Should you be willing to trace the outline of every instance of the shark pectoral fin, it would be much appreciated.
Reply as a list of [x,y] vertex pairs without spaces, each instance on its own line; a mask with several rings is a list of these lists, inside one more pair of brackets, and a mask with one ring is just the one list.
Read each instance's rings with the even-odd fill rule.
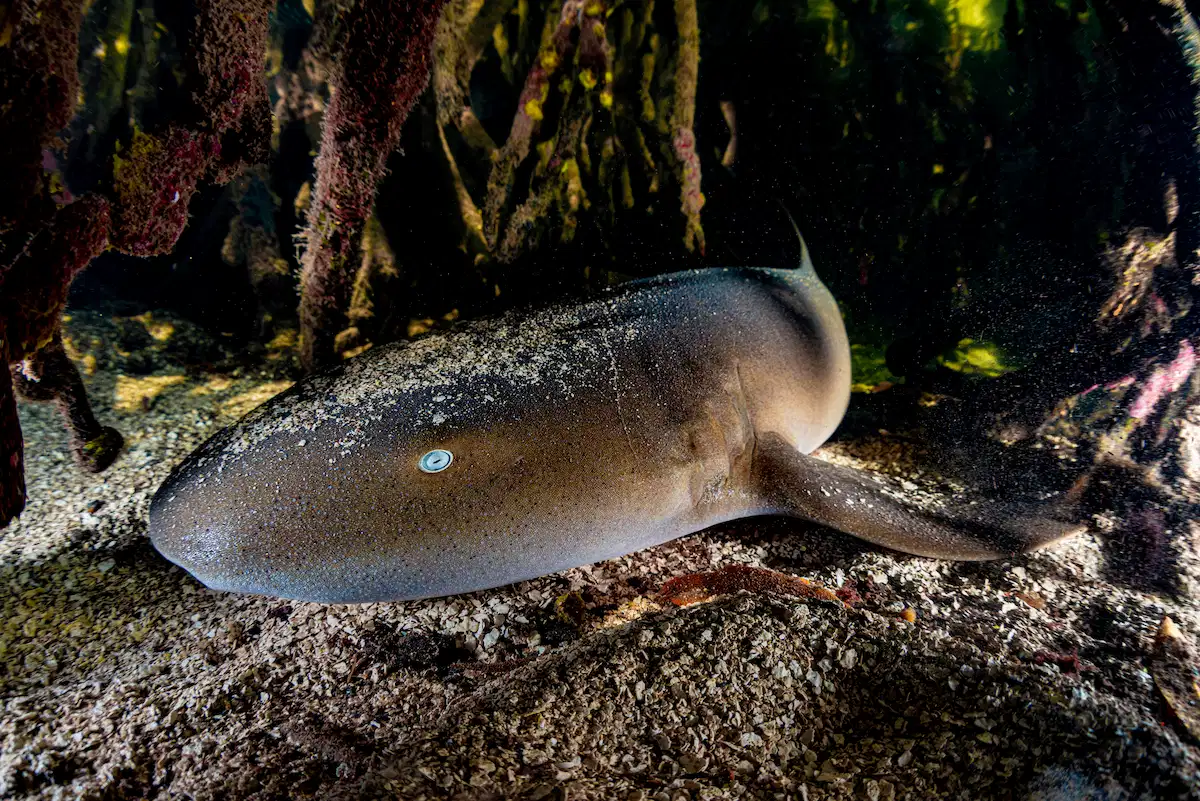
[[981,560],[998,559],[1040,548],[1083,531],[1087,526],[1072,519],[1077,513],[1073,498],[1062,502],[1028,503],[982,502],[928,510],[903,502],[884,492],[882,486],[864,474],[801,454],[778,436],[760,438],[755,455],[755,472],[760,492],[776,511],[817,522],[877,545],[920,556],[959,560]]

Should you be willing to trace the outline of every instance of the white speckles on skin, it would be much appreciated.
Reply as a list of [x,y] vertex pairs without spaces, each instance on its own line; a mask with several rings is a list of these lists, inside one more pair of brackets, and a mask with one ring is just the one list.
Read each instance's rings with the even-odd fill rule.
[[[487,392],[466,396],[459,388],[493,382],[506,390],[518,387],[528,390],[552,380],[555,392],[569,399],[593,371],[587,368],[605,357],[606,324],[626,300],[604,298],[575,305],[553,307],[530,315],[527,311],[516,311],[494,319],[466,323],[453,332],[430,335],[417,340],[376,347],[324,374],[318,375],[249,413],[226,435],[230,438],[213,457],[223,464],[277,433],[294,432],[304,435],[296,444],[302,448],[322,426],[383,419],[401,397],[441,388],[407,420],[414,429],[451,423],[459,416],[508,400],[503,393]],[[337,438],[341,453],[353,452],[364,440]],[[620,335],[626,339],[639,335],[637,325],[620,326]]]
[[[622,392],[619,372],[616,360],[607,332],[602,329],[602,341],[608,358],[610,373],[610,379],[617,412],[621,423],[626,441],[631,452],[634,448],[632,440],[621,401]],[[611,314],[611,310],[606,305],[605,309]]]
[[698,502],[699,505],[717,505],[733,501],[741,501],[749,504],[755,501],[756,497],[743,486],[736,486],[726,485],[718,488],[707,489],[700,498]]

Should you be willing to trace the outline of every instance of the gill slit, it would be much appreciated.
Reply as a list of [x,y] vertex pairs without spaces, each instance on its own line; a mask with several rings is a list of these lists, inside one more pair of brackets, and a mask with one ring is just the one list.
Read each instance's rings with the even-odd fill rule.
[[[736,399],[741,414],[747,427],[747,436],[749,440],[749,454],[745,455],[744,478],[753,494],[753,502],[746,504],[748,508],[769,513],[774,512],[778,504],[770,497],[772,493],[768,490],[760,473],[758,462],[758,441],[756,423],[752,418],[745,381],[742,373],[740,360],[734,359],[734,367],[738,388],[738,395]],[[730,459],[730,474],[734,475],[734,463]]]

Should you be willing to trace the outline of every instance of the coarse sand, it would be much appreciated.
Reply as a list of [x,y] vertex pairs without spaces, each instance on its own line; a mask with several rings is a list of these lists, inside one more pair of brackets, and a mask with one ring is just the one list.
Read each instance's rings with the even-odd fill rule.
[[[158,556],[145,537],[149,498],[171,468],[204,439],[289,384],[268,353],[257,364],[184,369],[167,345],[175,325],[145,316],[136,371],[102,320],[77,314],[67,328],[100,417],[125,433],[127,451],[99,478],[76,471],[53,408],[22,406],[30,501],[25,513],[0,538],[0,798],[161,798],[884,799],[1200,799],[1200,753],[1166,706],[1151,675],[1156,631],[1165,613],[1194,641],[1200,633],[1200,526],[1174,534],[1175,590],[1160,595],[1121,579],[1108,563],[1101,531],[1044,552],[998,563],[946,563],[883,552],[816,525],[766,518],[739,521],[616,560],[486,592],[423,602],[333,606],[213,593]],[[734,564],[754,565],[798,575],[858,597],[852,607],[744,592],[685,607],[655,603],[656,590],[672,577]],[[948,487],[903,441],[881,435],[829,444],[818,455],[891,475],[894,490],[922,496]],[[556,613],[556,600],[570,591],[575,615]]]

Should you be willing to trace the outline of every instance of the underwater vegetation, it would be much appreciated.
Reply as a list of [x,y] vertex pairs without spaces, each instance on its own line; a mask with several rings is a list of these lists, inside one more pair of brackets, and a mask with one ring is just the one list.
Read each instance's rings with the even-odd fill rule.
[[322,13],[329,14],[325,40],[327,75],[332,97],[325,111],[314,186],[308,211],[301,281],[301,361],[308,371],[334,361],[333,337],[344,328],[355,275],[352,265],[360,251],[364,232],[389,155],[398,145],[402,126],[418,96],[427,84],[434,30],[444,0],[385,1],[323,4]]
[[176,117],[150,131],[135,130],[126,145],[111,155],[111,175],[105,188],[74,198],[59,172],[54,152],[60,133],[73,118],[80,87],[77,65],[79,32],[87,4],[81,0],[19,0],[0,6],[0,95],[4,102],[0,123],[0,140],[7,178],[0,209],[0,289],[4,301],[4,363],[16,366],[0,387],[0,439],[4,457],[0,466],[0,519],[6,522],[25,506],[21,435],[13,391],[31,400],[54,400],[61,408],[71,434],[74,455],[83,468],[99,472],[116,458],[123,440],[115,430],[99,426],[90,409],[78,371],[65,355],[59,326],[68,288],[75,275],[107,247],[138,257],[171,251],[187,222],[189,203],[202,177],[221,184],[266,155],[264,136],[271,126],[261,65],[266,46],[268,3],[264,0],[200,0],[191,8],[182,89],[189,98]]
[[17,398],[56,402],[64,412],[76,459],[86,470],[103,470],[121,451],[121,435],[96,420],[58,324],[76,276],[74,301],[89,302],[80,286],[129,288],[145,307],[174,307],[262,343],[295,329],[300,369],[313,370],[382,342],[549,295],[687,267],[781,262],[765,207],[781,200],[800,219],[820,273],[841,304],[855,345],[856,385],[902,426],[953,417],[953,428],[1028,450],[1068,439],[1080,467],[1116,456],[1145,468],[1169,516],[1183,514],[1177,482],[1200,482],[1200,464],[1177,434],[1196,400],[1196,340],[1200,286],[1200,170],[1195,111],[1200,91],[1200,28],[1183,0],[763,0],[738,4],[709,0],[107,0],[0,0],[0,309],[6,365],[0,384],[0,520],[7,524],[25,505]]

